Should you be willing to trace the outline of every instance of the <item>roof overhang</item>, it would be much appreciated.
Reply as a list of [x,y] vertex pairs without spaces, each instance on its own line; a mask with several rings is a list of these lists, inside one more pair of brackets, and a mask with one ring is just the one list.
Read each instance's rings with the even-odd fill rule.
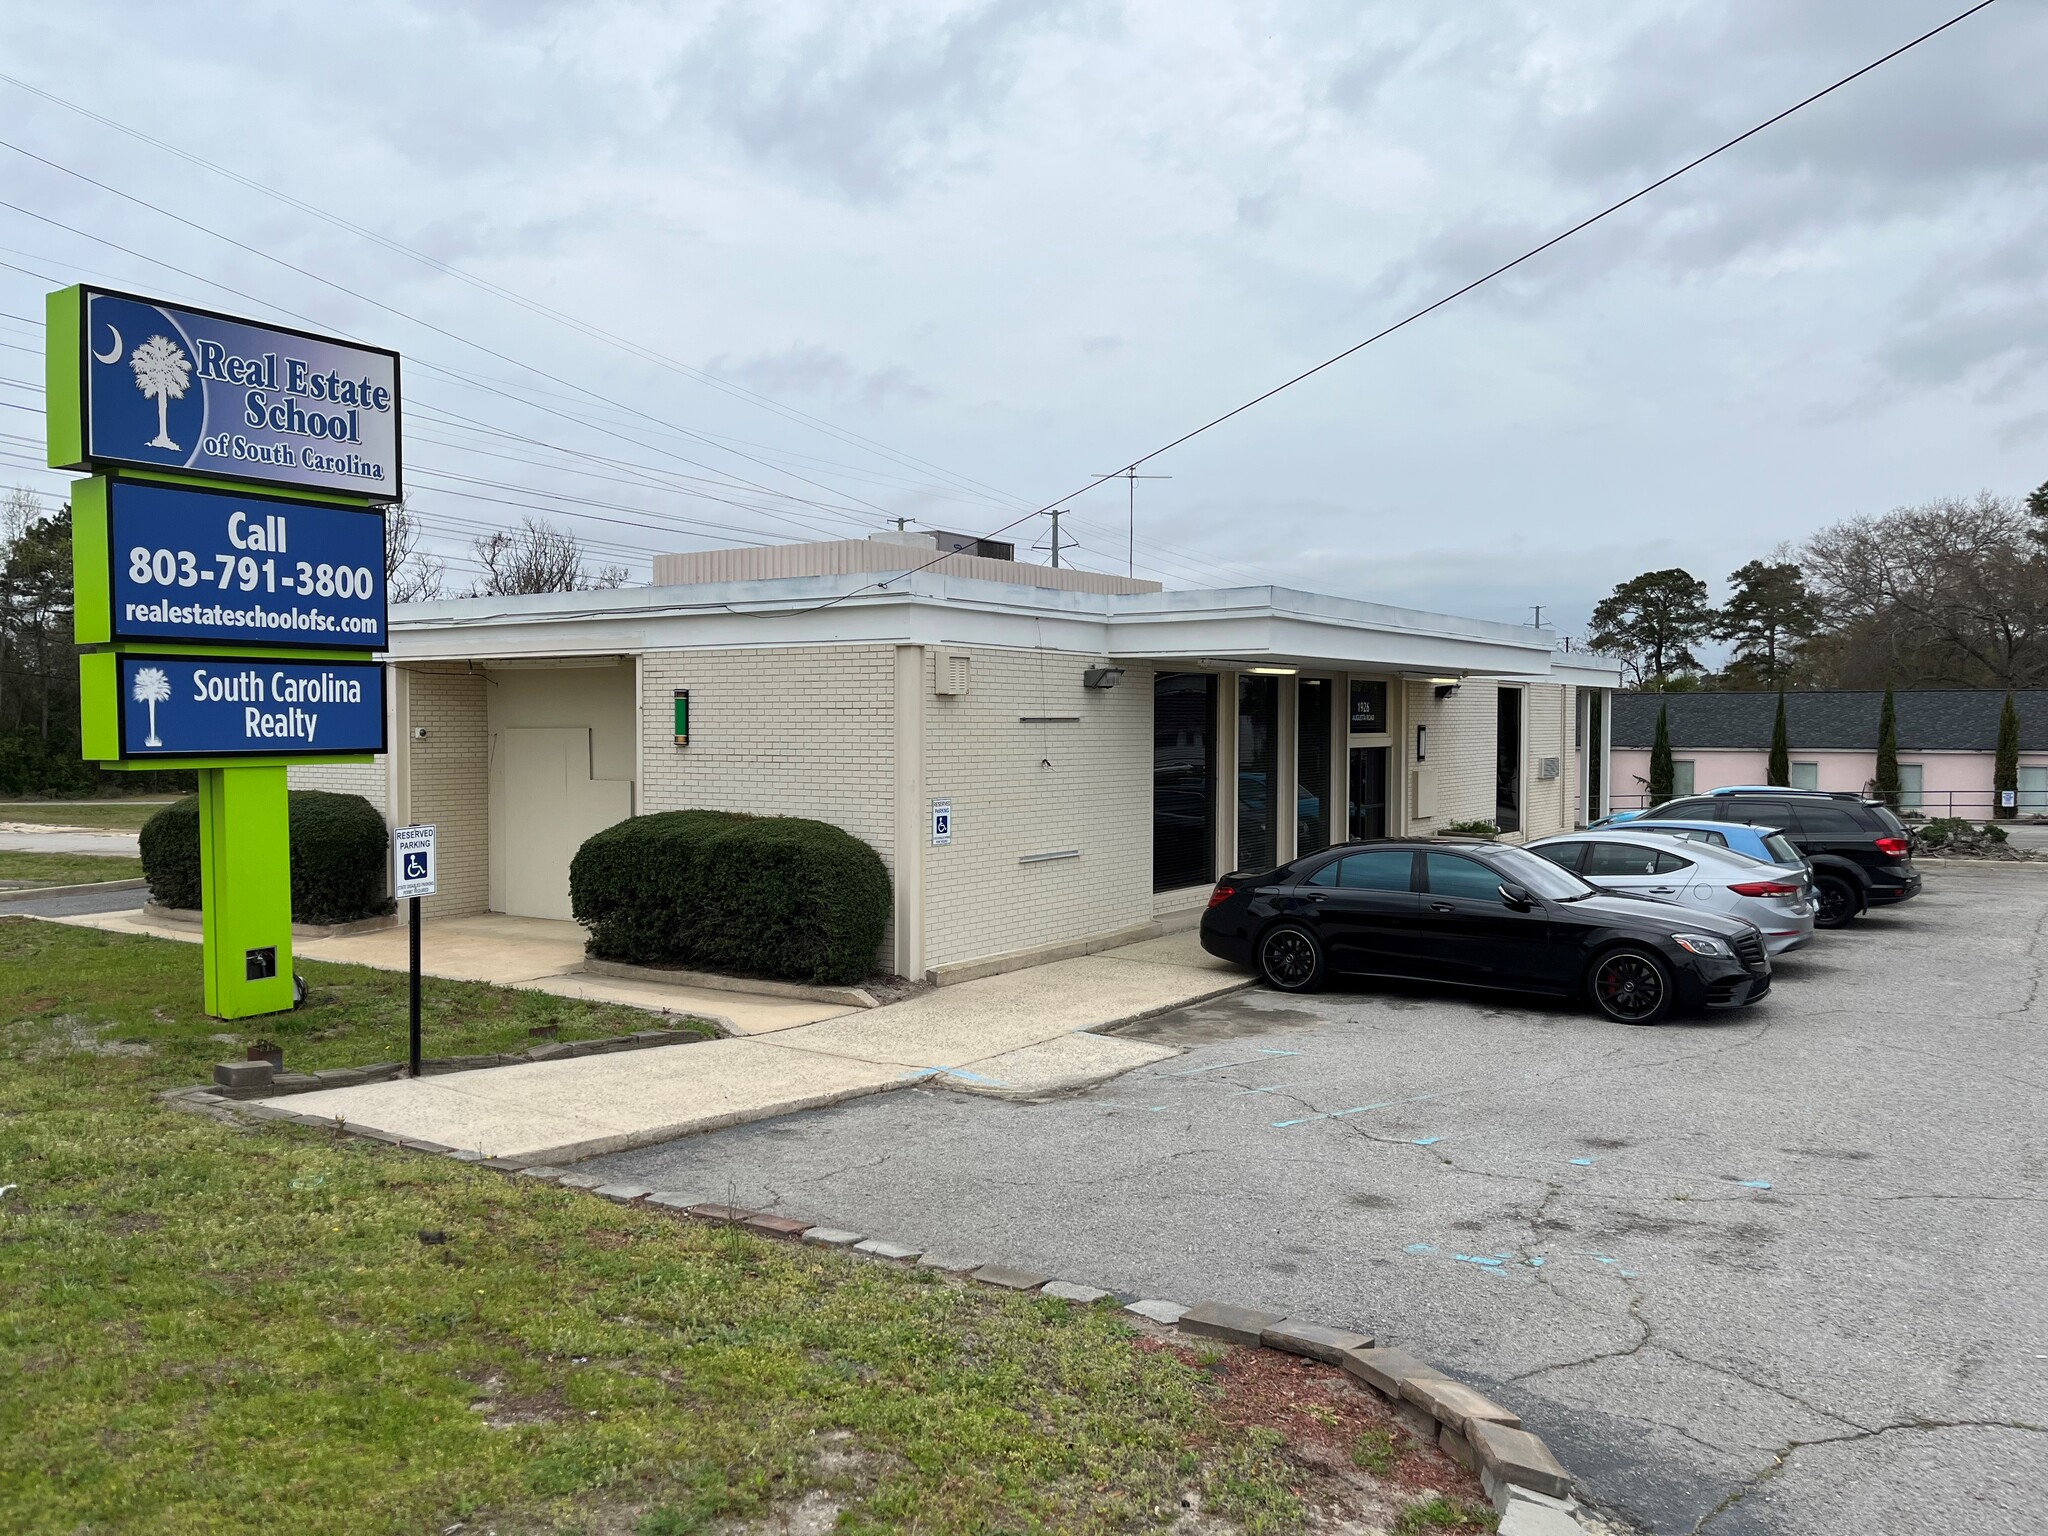
[[[1390,672],[1420,677],[1558,678],[1560,658],[1547,631],[1273,587],[1110,595],[1042,589],[922,572],[880,577],[862,573],[683,586],[443,600],[393,609],[391,656],[397,662],[595,656],[671,650],[874,644],[919,644],[1050,650],[1216,671],[1241,665]],[[1594,686],[1614,686],[1614,674],[1594,671],[1586,679]]]

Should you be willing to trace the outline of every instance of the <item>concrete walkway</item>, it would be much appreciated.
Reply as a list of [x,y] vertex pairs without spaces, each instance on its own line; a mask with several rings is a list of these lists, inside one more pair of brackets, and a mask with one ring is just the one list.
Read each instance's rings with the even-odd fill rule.
[[40,824],[0,820],[0,851],[9,851],[126,857],[139,857],[139,834],[133,831],[72,827],[54,827]]
[[327,1090],[266,1101],[303,1114],[343,1117],[353,1125],[529,1163],[564,1162],[820,1106],[919,1082],[1001,1097],[1040,1097],[1077,1088],[1180,1053],[1178,1047],[1090,1032],[1240,989],[1246,978],[1202,953],[1191,933],[922,993],[897,1004],[736,1039]]

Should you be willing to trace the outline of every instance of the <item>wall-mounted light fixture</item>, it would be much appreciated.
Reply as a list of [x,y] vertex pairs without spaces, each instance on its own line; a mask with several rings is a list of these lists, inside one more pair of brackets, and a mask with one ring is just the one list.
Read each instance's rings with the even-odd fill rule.
[[1427,746],[1428,726],[1418,724],[1416,729],[1414,758],[1418,762],[1427,760]]
[[1433,689],[1433,695],[1436,700],[1441,701],[1457,694],[1460,689],[1460,684],[1455,681],[1450,682],[1438,682]]
[[1104,690],[1116,687],[1122,680],[1125,674],[1125,668],[1113,666],[1100,666],[1086,669],[1084,673],[1084,687],[1091,689]]
[[1252,675],[1289,676],[1297,675],[1299,668],[1287,665],[1225,658],[1198,658],[1193,665],[1206,670],[1232,671]]

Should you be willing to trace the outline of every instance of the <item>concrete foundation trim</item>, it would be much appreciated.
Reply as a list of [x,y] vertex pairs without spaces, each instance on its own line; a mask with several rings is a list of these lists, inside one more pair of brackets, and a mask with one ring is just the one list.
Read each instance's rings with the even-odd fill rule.
[[925,978],[940,987],[1085,956],[1185,931],[1197,926],[1199,912],[1169,913],[1143,923],[1103,933],[929,968]]
[[865,1009],[879,1007],[879,1000],[862,988],[816,985],[723,975],[690,970],[643,966],[587,957],[579,968],[583,973],[676,986],[791,998]]

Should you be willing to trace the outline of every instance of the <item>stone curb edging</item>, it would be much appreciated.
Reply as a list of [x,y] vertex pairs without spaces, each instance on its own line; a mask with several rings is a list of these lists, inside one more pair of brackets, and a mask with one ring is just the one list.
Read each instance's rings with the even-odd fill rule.
[[136,889],[146,886],[146,880],[140,877],[125,879],[74,883],[59,885],[26,887],[0,891],[0,903],[37,898],[55,897],[102,892],[116,892]]
[[1366,1334],[1213,1300],[1187,1305],[1159,1298],[1123,1299],[1103,1288],[972,1259],[944,1257],[850,1230],[702,1199],[685,1192],[659,1190],[514,1158],[497,1158],[268,1105],[238,1103],[222,1091],[184,1088],[159,1095],[168,1106],[230,1119],[282,1120],[470,1163],[506,1175],[590,1193],[609,1202],[744,1229],[757,1235],[830,1247],[878,1262],[929,1268],[989,1287],[1087,1305],[1116,1300],[1127,1313],[1183,1335],[1288,1353],[1340,1367],[1355,1383],[1391,1405],[1395,1418],[1411,1433],[1475,1473],[1499,1516],[1498,1536],[1585,1536],[1570,1475],[1538,1436],[1522,1427],[1520,1417],[1448,1374]]
[[[268,1061],[216,1063],[213,1084],[174,1092],[190,1098],[212,1096],[228,1101],[267,1098],[393,1080],[405,1074],[405,1062],[386,1062],[355,1068],[328,1069],[310,1073],[276,1073]],[[623,1036],[573,1042],[551,1041],[539,1044],[524,1052],[422,1060],[422,1077],[706,1041],[712,1037],[686,1030],[651,1030]]]

